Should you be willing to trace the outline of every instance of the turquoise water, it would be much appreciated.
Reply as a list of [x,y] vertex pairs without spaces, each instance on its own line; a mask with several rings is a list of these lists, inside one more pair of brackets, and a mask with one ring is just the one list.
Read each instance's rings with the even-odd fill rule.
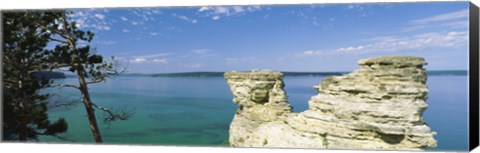
[[[96,112],[100,124],[100,128],[105,142],[112,144],[150,144],[173,145],[204,146],[224,146],[228,141],[228,133],[229,125],[237,108],[231,101],[232,95],[226,81],[220,77],[205,77],[201,78],[183,77],[150,77],[127,76],[116,78],[107,82],[90,86],[91,95],[94,102],[106,107],[112,106],[119,108],[126,106],[136,109],[136,113],[127,121],[120,121],[112,122],[109,127],[101,121],[102,111]],[[467,76],[430,76],[428,80],[429,91],[428,108],[424,114],[426,121],[433,130],[437,132],[438,147],[434,148],[428,148],[428,150],[467,150],[468,146],[467,119]],[[74,143],[94,143],[89,129],[85,111],[82,103],[68,109],[62,108],[51,108],[49,112],[52,119],[63,117],[67,119],[69,126],[68,132],[63,136],[74,141]],[[312,87],[321,81],[324,77],[302,77],[285,77],[285,88],[295,112],[299,112],[308,108],[308,99],[317,93]],[[52,98],[64,100],[68,97],[78,97],[79,93],[75,90],[65,88],[63,89],[53,89],[46,91],[63,96]],[[71,143],[68,141],[63,141],[50,137],[41,137],[41,142],[58,142]],[[56,81],[75,83],[75,77]]]

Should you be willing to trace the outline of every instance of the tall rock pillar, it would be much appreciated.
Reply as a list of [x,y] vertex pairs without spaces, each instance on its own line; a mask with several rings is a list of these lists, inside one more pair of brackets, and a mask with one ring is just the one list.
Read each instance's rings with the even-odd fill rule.
[[428,98],[427,73],[423,66],[427,64],[423,58],[407,56],[388,56],[359,60],[360,69],[356,70],[351,73],[341,76],[331,76],[324,79],[319,85],[314,87],[319,92],[310,99],[308,110],[298,113],[292,113],[283,86],[283,75],[279,72],[264,71],[242,72],[231,72],[225,73],[225,77],[234,95],[233,101],[240,106],[230,126],[230,142],[232,146],[251,147],[307,148],[361,149],[400,150],[421,150],[427,147],[436,147],[435,134],[424,121],[423,112],[427,108],[426,99]]

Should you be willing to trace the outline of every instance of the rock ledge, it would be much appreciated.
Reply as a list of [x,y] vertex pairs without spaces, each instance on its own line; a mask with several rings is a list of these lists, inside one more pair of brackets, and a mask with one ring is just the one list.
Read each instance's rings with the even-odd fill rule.
[[423,66],[427,64],[423,58],[407,56],[391,56],[366,59],[358,61],[361,68],[343,76],[331,76],[326,78],[318,85],[314,87],[318,92],[309,102],[309,109],[300,113],[291,113],[292,108],[288,102],[284,86],[282,73],[265,70],[257,70],[250,72],[227,72],[224,76],[234,96],[233,100],[239,107],[230,126],[230,136],[229,141],[232,146],[241,147],[307,148],[357,149],[400,150],[421,150],[427,147],[436,147],[435,133],[425,124],[422,116],[423,112],[428,106],[425,101],[428,96],[428,90],[426,84],[427,74]]

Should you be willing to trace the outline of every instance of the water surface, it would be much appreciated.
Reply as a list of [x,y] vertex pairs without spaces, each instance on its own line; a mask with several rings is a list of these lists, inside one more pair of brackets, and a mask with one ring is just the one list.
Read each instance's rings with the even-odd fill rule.
[[[99,120],[101,132],[106,143],[117,144],[150,144],[173,145],[206,146],[224,146],[228,141],[228,133],[229,125],[238,107],[231,101],[233,97],[225,80],[221,77],[165,77],[125,76],[116,78],[107,82],[90,86],[91,95],[93,101],[108,108],[112,107],[117,109],[125,107],[136,109],[136,113],[127,121],[119,121],[113,122],[108,126]],[[438,147],[427,149],[432,150],[464,151],[468,149],[467,114],[467,76],[430,76],[427,82],[429,89],[429,97],[427,101],[429,107],[424,113],[425,121],[437,133]],[[49,112],[51,118],[66,117],[70,128],[64,137],[71,139],[76,143],[94,143],[88,125],[88,121],[82,103],[68,109],[62,108],[51,108]],[[312,87],[318,85],[324,77],[320,76],[311,77],[293,76],[287,76],[284,80],[286,85],[285,89],[294,112],[300,112],[308,108],[308,100],[318,92]],[[79,93],[75,90],[65,88],[63,89],[51,89],[46,92],[52,92],[64,98],[54,98],[65,102],[70,97],[78,97]],[[49,137],[41,137],[41,141],[54,142],[67,142]],[[56,81],[75,83],[75,77]],[[102,111],[96,111],[97,117],[102,118]]]

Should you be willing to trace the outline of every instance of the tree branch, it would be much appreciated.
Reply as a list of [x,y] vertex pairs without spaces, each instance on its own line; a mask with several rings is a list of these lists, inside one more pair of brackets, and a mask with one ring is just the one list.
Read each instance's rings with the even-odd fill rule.
[[59,84],[57,85],[49,85],[48,87],[52,88],[59,87],[57,88],[65,87],[69,87],[77,89],[80,89],[80,87],[75,85],[67,84]]
[[108,115],[103,118],[104,122],[109,126],[106,128],[109,128],[110,124],[110,122],[120,120],[128,120],[134,113],[135,115],[135,110],[134,108],[128,109],[127,106],[126,106],[119,110],[113,110],[102,107],[94,103],[91,104],[96,108],[101,110],[107,113]]
[[66,44],[68,44],[68,42],[66,41],[61,40],[49,37],[50,40],[55,41]]
[[94,77],[93,77],[91,81],[86,82],[86,84],[92,84],[99,83],[105,81],[106,81],[107,78],[111,77],[116,76],[124,72],[124,70],[120,71],[120,72],[116,70],[107,70],[107,71],[102,73],[102,75]]
[[34,22],[34,24],[35,24],[41,28],[45,30],[47,30],[51,31],[51,32],[59,35],[65,39],[69,39],[66,37],[65,37],[63,32],[58,30],[58,29],[49,28],[44,25],[43,25],[38,22]]
[[[66,36],[67,38],[65,39],[70,40],[68,41],[72,43],[71,45],[73,45],[72,47],[75,49],[76,49],[76,45],[74,45],[73,44],[74,41],[75,43],[74,39],[75,41],[74,37],[69,30],[67,26],[68,25],[67,18],[65,14],[65,12],[62,12],[63,29],[65,33],[68,36]],[[71,30],[73,30],[72,28]]]
[[91,81],[86,82],[86,84],[94,84],[99,83],[107,80],[105,79],[107,78],[103,78],[99,79],[94,79]]

